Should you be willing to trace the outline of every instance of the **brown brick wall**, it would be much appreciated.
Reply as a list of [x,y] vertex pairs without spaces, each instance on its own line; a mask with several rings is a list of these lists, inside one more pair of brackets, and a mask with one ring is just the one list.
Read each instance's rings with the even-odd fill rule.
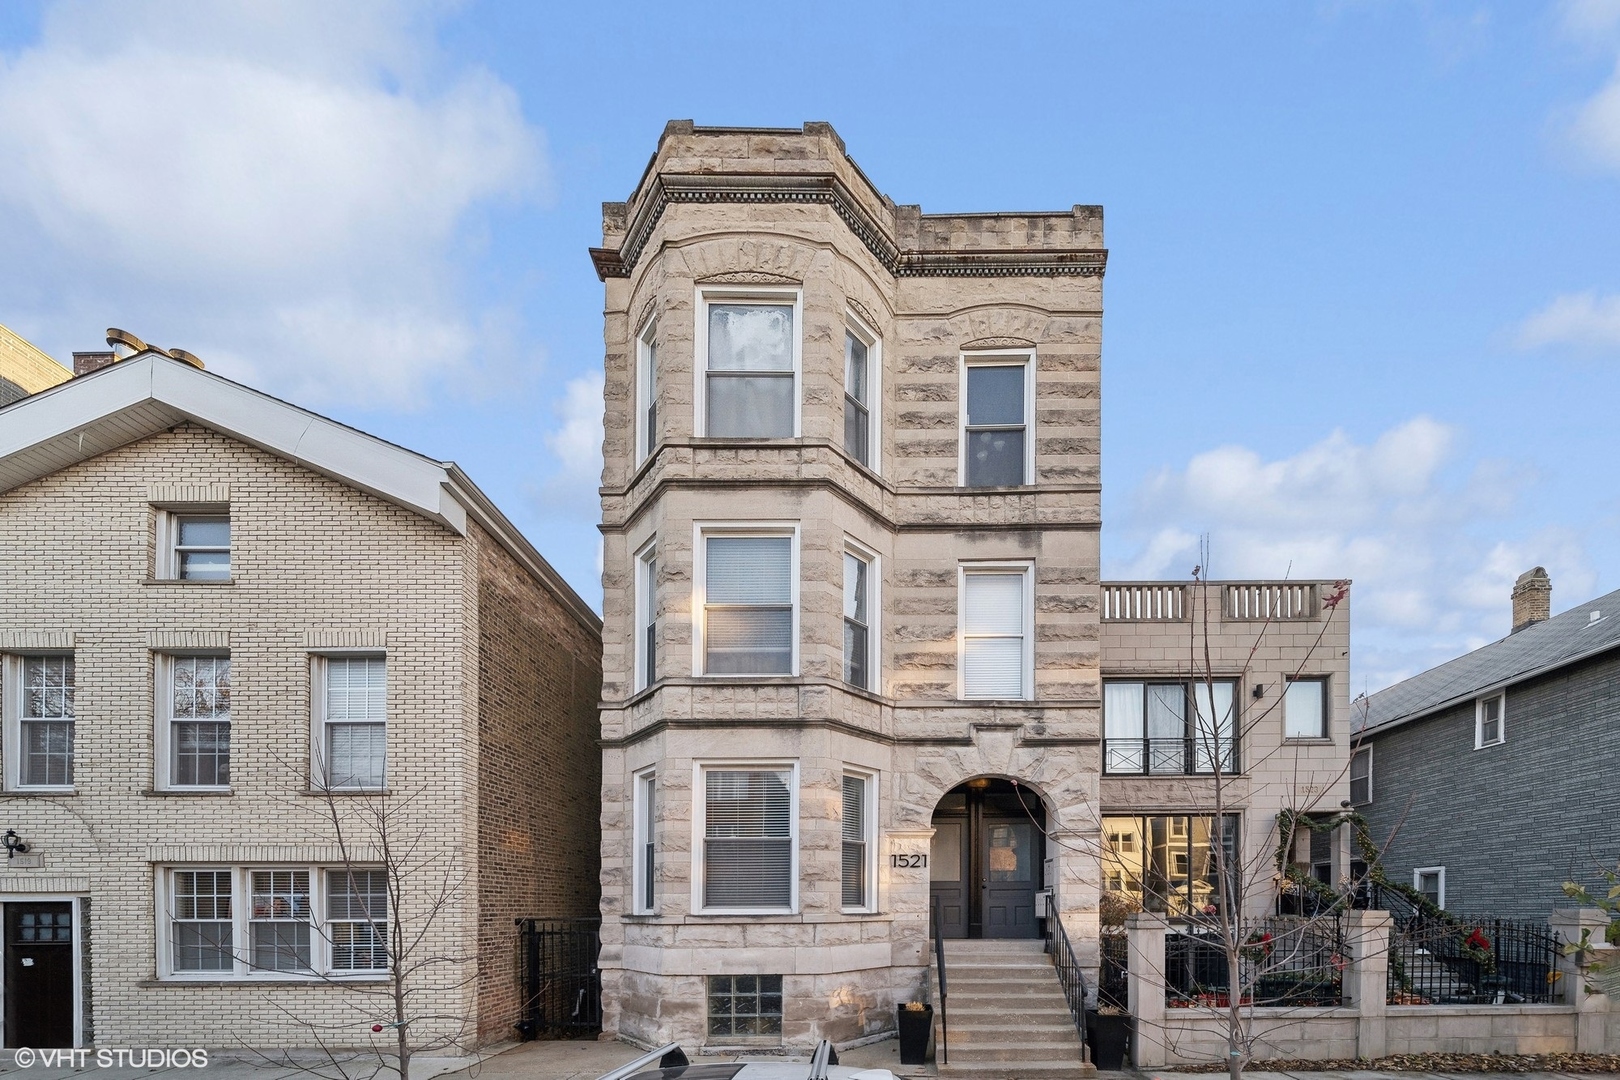
[[583,624],[499,545],[475,525],[470,527],[478,549],[479,768],[478,859],[479,1037],[488,1041],[508,1036],[519,1015],[520,971],[515,918],[576,918],[597,915],[599,899],[601,757],[597,742],[597,707],[601,685],[600,630]]

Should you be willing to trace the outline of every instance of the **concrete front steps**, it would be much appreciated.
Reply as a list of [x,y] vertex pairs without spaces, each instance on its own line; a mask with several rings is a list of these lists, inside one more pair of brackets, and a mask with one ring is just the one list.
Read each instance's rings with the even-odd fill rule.
[[1074,1080],[1096,1076],[1096,1068],[1084,1059],[1082,1044],[1055,970],[1040,940],[949,940],[945,942],[949,1065],[941,1062],[939,1020],[936,1014],[936,1062],[941,1080]]

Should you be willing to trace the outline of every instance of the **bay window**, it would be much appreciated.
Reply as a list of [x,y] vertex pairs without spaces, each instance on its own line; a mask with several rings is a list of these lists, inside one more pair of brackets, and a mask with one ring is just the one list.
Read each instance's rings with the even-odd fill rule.
[[873,656],[876,645],[871,629],[873,607],[869,599],[872,586],[873,561],[854,551],[846,550],[844,554],[843,628],[844,660],[844,681],[852,686],[869,690],[875,689]]
[[1030,483],[1033,469],[1033,443],[1029,431],[1033,406],[1033,357],[1026,352],[1012,355],[986,354],[965,358],[962,370],[961,395],[962,485],[969,487],[1019,486]]
[[657,357],[656,324],[650,324],[636,340],[635,393],[636,412],[635,435],[635,460],[638,464],[651,454],[659,439],[657,401]]
[[700,671],[710,675],[794,675],[796,662],[796,535],[790,531],[762,534],[714,533],[702,534],[702,619],[700,635]]
[[700,357],[699,374],[700,433],[710,437],[757,438],[794,438],[798,434],[799,302],[797,290],[768,290],[755,294],[700,292],[698,337]]
[[844,436],[844,446],[847,453],[862,465],[875,469],[878,448],[875,404],[879,359],[877,338],[852,321],[845,331]]
[[845,910],[870,910],[874,905],[872,856],[874,849],[872,834],[875,818],[873,810],[873,777],[858,773],[845,773],[842,785],[842,848],[841,903]]

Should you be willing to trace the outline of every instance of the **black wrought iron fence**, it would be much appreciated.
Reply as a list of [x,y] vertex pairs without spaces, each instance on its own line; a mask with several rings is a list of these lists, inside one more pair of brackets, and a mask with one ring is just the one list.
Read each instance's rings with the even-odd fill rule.
[[1244,1003],[1262,1006],[1340,1006],[1343,1002],[1343,973],[1349,962],[1341,918],[1333,917],[1302,919],[1275,917],[1243,924],[1236,976],[1229,968],[1229,958],[1218,930],[1194,928],[1166,935],[1165,979],[1167,1003],[1172,1006],[1225,1006],[1236,991]]
[[1051,955],[1058,978],[1081,1039],[1085,1040],[1085,1002],[1087,990],[1084,972],[1060,919],[1054,914],[1046,918],[1045,951]]
[[1122,1010],[1128,1009],[1128,937],[1123,928],[1103,927],[1100,939],[1100,962],[1098,1000],[1100,1005],[1112,1006]]
[[1445,1004],[1550,1004],[1555,998],[1556,957],[1560,947],[1558,935],[1541,923],[1456,915],[1448,912],[1438,916],[1418,913],[1395,914],[1388,960],[1388,1003],[1398,1005]]
[[517,1027],[523,1040],[542,1038],[575,1038],[601,1031],[601,990],[597,960],[600,947],[600,919],[557,920],[517,919],[523,997]]

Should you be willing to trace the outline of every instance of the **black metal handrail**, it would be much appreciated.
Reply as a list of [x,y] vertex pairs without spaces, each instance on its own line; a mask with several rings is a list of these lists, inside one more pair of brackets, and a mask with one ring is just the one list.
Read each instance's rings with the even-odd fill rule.
[[1233,737],[1195,736],[1156,738],[1105,738],[1103,745],[1104,773],[1127,775],[1190,775],[1213,774],[1218,755],[1221,773],[1236,774],[1240,772],[1237,740]]
[[1087,990],[1084,974],[1060,919],[1055,912],[1049,912],[1046,918],[1046,952],[1051,955],[1061,985],[1081,1040],[1083,1061],[1089,1060],[1089,1051],[1086,1045],[1086,1016],[1085,1009]]
[[948,991],[943,940],[939,930],[938,911],[938,902],[936,897],[932,906],[931,917],[931,925],[938,979],[941,1019],[940,1055],[942,1064],[949,1065],[948,1050],[948,1014],[947,1003]]

